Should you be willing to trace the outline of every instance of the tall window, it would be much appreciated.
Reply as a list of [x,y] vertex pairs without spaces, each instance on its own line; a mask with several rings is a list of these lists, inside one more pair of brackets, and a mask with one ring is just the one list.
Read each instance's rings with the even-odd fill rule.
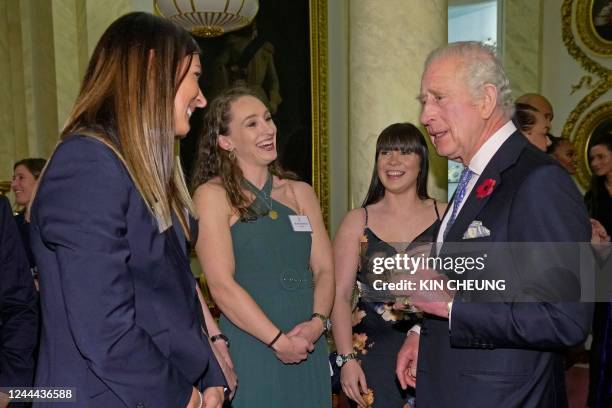
[[[498,20],[498,0],[449,0],[448,5],[448,42],[465,41],[479,41],[493,46],[497,46]],[[449,161],[448,168],[448,199],[450,200],[457,186],[463,165],[453,161]]]

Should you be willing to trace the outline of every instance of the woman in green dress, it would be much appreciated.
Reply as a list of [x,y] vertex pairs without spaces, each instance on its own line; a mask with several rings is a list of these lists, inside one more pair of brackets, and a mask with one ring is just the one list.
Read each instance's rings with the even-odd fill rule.
[[292,180],[276,163],[276,128],[269,111],[253,92],[245,88],[231,88],[212,100],[205,118],[205,133],[199,144],[193,177],[194,199],[199,218],[199,234],[196,250],[212,295],[222,313],[219,326],[231,344],[232,358],[240,382],[232,407],[331,407],[330,375],[326,343],[323,334],[326,328],[334,294],[332,251],[316,195],[308,184]]

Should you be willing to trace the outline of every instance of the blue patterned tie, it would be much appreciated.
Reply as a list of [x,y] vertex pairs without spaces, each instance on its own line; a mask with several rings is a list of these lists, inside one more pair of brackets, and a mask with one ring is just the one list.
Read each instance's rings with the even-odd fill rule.
[[451,227],[455,221],[461,204],[466,194],[467,186],[471,178],[474,173],[467,167],[464,168],[460,176],[460,179],[457,188],[453,205],[451,216],[447,223],[443,236],[444,241]]

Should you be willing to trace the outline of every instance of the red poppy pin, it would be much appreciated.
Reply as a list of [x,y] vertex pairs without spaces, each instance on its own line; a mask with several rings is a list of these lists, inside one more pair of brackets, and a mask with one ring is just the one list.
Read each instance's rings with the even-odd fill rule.
[[496,184],[496,180],[491,178],[485,180],[478,186],[476,190],[476,194],[477,198],[482,199],[488,197],[492,193],[494,188]]

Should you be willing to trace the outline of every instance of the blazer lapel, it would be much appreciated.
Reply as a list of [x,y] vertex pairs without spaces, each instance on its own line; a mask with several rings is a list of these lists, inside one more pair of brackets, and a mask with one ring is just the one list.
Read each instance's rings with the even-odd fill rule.
[[[451,227],[448,233],[445,241],[458,241],[462,239],[464,233],[471,222],[475,219],[478,214],[501,183],[501,178],[498,172],[490,166],[488,166],[478,179],[475,185],[462,208],[461,209],[454,223]],[[494,180],[495,182],[493,190],[489,195],[482,197],[478,197],[477,193],[479,186],[487,180]]]
[[[456,220],[450,229],[445,241],[454,242],[462,240],[464,232],[466,231],[470,223],[474,221],[483,208],[500,187],[502,180],[501,173],[515,162],[528,142],[518,131],[510,136],[502,145],[494,155],[491,160],[485,168],[466,200],[458,215]],[[483,197],[478,197],[477,195],[479,188],[488,179],[494,180],[495,184],[491,193]]]

